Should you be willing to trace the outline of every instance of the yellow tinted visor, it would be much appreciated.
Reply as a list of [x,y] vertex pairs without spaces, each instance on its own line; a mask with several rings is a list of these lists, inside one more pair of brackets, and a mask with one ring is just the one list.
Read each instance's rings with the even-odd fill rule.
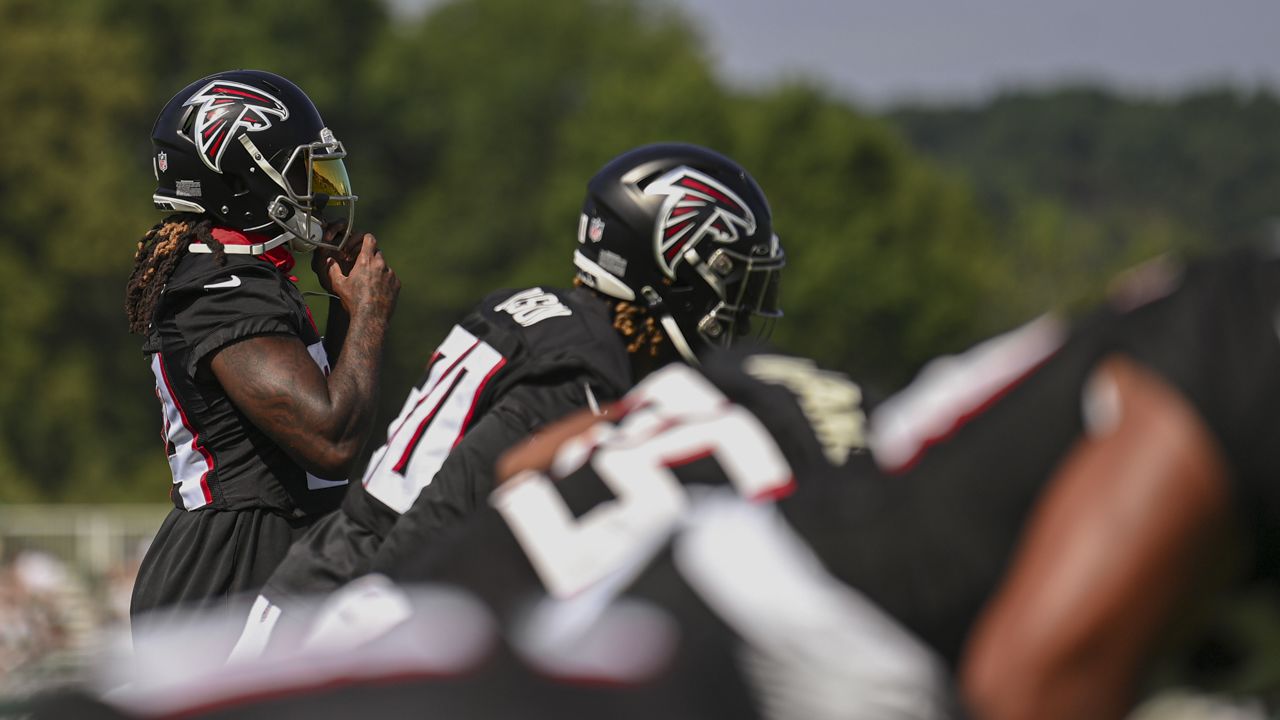
[[327,205],[332,206],[345,206],[350,202],[351,190],[351,184],[344,163],[341,159],[312,159],[311,195],[322,194],[330,197]]

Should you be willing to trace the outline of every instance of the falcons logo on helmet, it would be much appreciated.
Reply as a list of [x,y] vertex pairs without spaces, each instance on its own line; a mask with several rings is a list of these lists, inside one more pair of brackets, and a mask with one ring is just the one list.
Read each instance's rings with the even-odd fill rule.
[[714,242],[728,244],[737,241],[742,231],[747,235],[755,234],[756,226],[754,215],[743,200],[723,185],[704,174],[685,166],[669,171],[644,189],[648,195],[666,195],[655,228],[655,249],[659,265],[669,277],[674,277],[675,268],[681,261],[685,251],[695,246],[709,235]]
[[215,172],[221,173],[221,160],[226,149],[233,139],[242,132],[256,132],[272,127],[271,115],[285,121],[289,114],[287,107],[275,97],[254,87],[232,81],[218,80],[211,83],[184,102],[183,106],[196,106],[191,138],[195,144],[204,163]]

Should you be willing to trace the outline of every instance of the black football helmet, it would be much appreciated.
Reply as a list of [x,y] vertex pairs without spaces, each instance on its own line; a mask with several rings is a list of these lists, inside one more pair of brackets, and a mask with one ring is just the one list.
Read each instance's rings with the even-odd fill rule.
[[[355,199],[344,164],[345,148],[325,125],[312,101],[295,84],[275,74],[254,70],[232,70],[205,77],[184,88],[165,105],[152,128],[153,170],[158,183],[153,198],[157,210],[204,213],[226,227],[244,231],[264,231],[276,226],[280,232],[268,243],[250,248],[255,255],[289,241],[294,250],[309,250],[321,245],[325,219],[345,219],[348,235],[353,224]],[[330,247],[341,247],[347,236],[342,234]],[[192,245],[193,252],[208,251],[202,246]]]
[[589,182],[578,234],[579,245],[574,258],[580,281],[602,293],[645,306],[659,321],[673,345],[687,361],[696,362],[692,338],[711,345],[726,346],[742,334],[764,334],[782,313],[778,305],[778,280],[786,258],[771,223],[771,214],[766,198],[756,182],[737,163],[709,149],[690,144],[662,143],[635,148],[611,160]]

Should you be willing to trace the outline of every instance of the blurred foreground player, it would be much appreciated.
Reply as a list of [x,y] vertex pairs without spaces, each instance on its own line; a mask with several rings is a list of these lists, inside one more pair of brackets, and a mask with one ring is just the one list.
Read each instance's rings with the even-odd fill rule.
[[[876,410],[871,446],[878,468],[856,462],[830,468],[784,452],[798,480],[795,493],[778,503],[782,517],[816,554],[825,570],[927,645],[959,676],[969,710],[978,717],[1119,717],[1132,702],[1141,670],[1165,628],[1187,599],[1219,574],[1209,562],[1232,528],[1251,537],[1262,570],[1275,571],[1274,535],[1280,525],[1280,496],[1272,485],[1280,464],[1280,425],[1273,417],[1280,394],[1280,260],[1241,253],[1182,267],[1154,263],[1127,280],[1106,307],[1068,332],[1048,318],[929,367],[912,386]],[[642,491],[667,486],[654,471],[623,494],[609,476],[616,466],[598,455],[619,433],[599,425],[563,447],[555,465],[536,444],[519,449],[509,467],[551,471],[526,473],[494,495],[495,510],[475,519],[455,544],[424,555],[413,564],[375,568],[400,581],[433,579],[462,585],[484,599],[514,633],[539,595],[567,602],[594,589],[628,597],[667,593],[669,607],[693,602],[667,584],[651,585],[634,569],[635,557],[657,544],[645,531],[673,525],[617,522],[638,508],[660,506]],[[692,433],[681,423],[666,423],[652,441],[626,450],[630,458]],[[727,567],[751,568],[752,557],[728,544],[718,560]],[[581,529],[612,516],[614,532],[583,543]],[[804,601],[771,608],[782,616],[803,614]],[[887,652],[883,644],[867,643],[868,662]],[[752,440],[725,433],[716,441],[751,446]],[[486,556],[483,570],[458,559]],[[705,599],[718,594],[714,582],[696,593]],[[730,400],[750,405],[749,395],[729,393]],[[617,526],[640,529],[627,539]]]
[[285,78],[262,71],[239,70],[213,74],[182,89],[161,110],[152,132],[156,208],[172,213],[140,240],[125,297],[130,330],[141,335],[163,413],[163,438],[172,474],[170,498],[174,505],[142,562],[132,597],[132,614],[174,605],[222,604],[232,594],[257,592],[296,538],[321,515],[337,507],[346,489],[347,475],[370,430],[386,328],[400,285],[367,234],[341,264],[318,252],[312,265],[322,286],[333,294],[327,334],[322,340],[292,276],[293,251],[344,251],[355,202],[343,161],[346,153],[304,92]]
[[721,154],[691,144],[663,143],[633,149],[608,162],[590,181],[578,230],[577,287],[569,290],[539,287],[495,291],[450,332],[431,358],[425,374],[388,430],[387,443],[372,456],[361,487],[351,489],[341,511],[323,521],[292,549],[256,604],[237,655],[258,651],[289,599],[326,592],[366,572],[374,554],[417,556],[440,532],[480,507],[494,486],[493,467],[499,454],[545,424],[581,407],[599,410],[600,403],[616,399],[653,369],[674,361],[696,362],[698,352],[766,329],[779,314],[776,285],[785,260],[764,194],[743,168]]

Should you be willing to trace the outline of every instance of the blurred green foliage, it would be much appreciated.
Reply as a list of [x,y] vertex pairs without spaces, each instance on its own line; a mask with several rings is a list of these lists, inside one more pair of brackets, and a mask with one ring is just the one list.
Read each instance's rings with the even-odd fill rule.
[[777,343],[848,371],[881,393],[903,382],[930,355],[953,351],[1056,302],[1094,295],[1109,272],[1133,259],[1167,248],[1204,245],[1215,232],[1260,227],[1277,183],[1274,99],[1209,94],[1170,104],[1136,103],[1087,92],[1007,98],[976,109],[903,111],[887,118],[871,116],[813,86],[793,84],[755,93],[728,90],[713,74],[704,36],[672,6],[635,0],[460,0],[434,6],[423,18],[394,17],[379,0],[336,0],[299,5],[229,0],[177,4],[168,0],[0,0],[0,189],[4,194],[0,253],[0,501],[164,501],[168,487],[153,381],[123,317],[122,298],[136,240],[160,217],[150,207],[149,132],[154,115],[174,92],[204,74],[235,67],[266,68],[294,79],[310,94],[351,154],[347,163],[360,196],[358,226],[376,233],[405,285],[391,338],[380,419],[388,420],[446,328],[489,289],[527,283],[566,284],[585,179],[612,156],[636,144],[665,139],[704,143],[740,160],[766,188],[789,258]]

